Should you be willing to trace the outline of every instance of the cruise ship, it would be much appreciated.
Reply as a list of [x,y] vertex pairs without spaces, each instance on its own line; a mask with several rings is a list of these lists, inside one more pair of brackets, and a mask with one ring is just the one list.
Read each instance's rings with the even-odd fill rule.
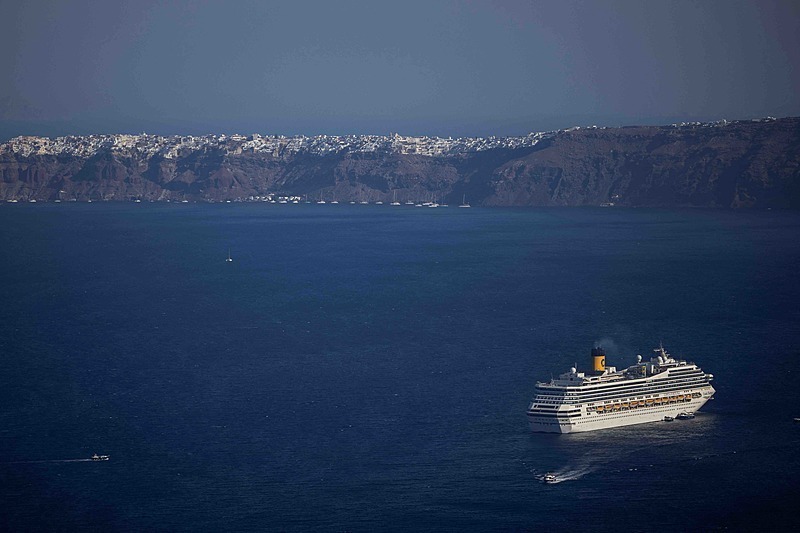
[[641,356],[637,356],[637,363],[623,370],[611,366],[607,367],[604,348],[591,349],[593,372],[578,372],[575,367],[548,382],[536,382],[536,394],[526,412],[532,429],[537,432],[560,433],[582,432],[663,420],[700,409],[714,395],[715,389],[710,385],[714,375],[703,372],[695,363],[673,359],[661,345],[648,362],[643,362]]

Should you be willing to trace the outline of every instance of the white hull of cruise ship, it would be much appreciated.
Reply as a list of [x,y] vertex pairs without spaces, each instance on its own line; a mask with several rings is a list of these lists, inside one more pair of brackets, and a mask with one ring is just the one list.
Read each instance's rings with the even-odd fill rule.
[[644,363],[639,355],[636,364],[619,371],[612,367],[605,368],[605,353],[600,347],[593,350],[593,372],[579,372],[574,368],[549,382],[536,384],[537,393],[526,413],[533,431],[551,433],[569,433],[590,431],[651,422],[662,421],[667,417],[677,418],[679,414],[696,412],[716,393],[710,382],[714,377],[710,374],[706,374],[695,364],[672,359],[664,348],[655,349],[656,356]]
[[665,416],[677,417],[681,412],[694,412],[700,409],[710,398],[715,393],[712,387],[710,390],[700,394],[707,394],[707,397],[694,398],[690,401],[671,404],[647,406],[633,410],[627,409],[601,414],[594,414],[590,416],[582,416],[577,419],[552,417],[545,418],[528,415],[530,426],[533,431],[548,433],[571,433],[591,431],[638,424],[663,421]]

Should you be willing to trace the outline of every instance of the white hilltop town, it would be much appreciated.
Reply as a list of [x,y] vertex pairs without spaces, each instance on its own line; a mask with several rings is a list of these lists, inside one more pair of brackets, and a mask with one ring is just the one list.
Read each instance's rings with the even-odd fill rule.
[[[411,154],[432,157],[443,157],[496,149],[515,149],[531,147],[543,140],[561,133],[585,129],[599,129],[596,125],[583,128],[577,126],[563,130],[531,133],[525,136],[444,138],[432,136],[370,135],[343,135],[293,136],[252,134],[248,136],[236,134],[230,135],[204,135],[200,136],[184,135],[166,136],[146,134],[105,134],[51,138],[34,136],[18,136],[0,145],[0,153],[10,153],[25,157],[37,155],[67,155],[87,158],[105,150],[122,155],[154,156],[159,155],[168,159],[179,157],[193,151],[205,149],[221,149],[225,154],[236,155],[248,152],[271,155],[277,158],[287,157],[301,153],[324,155],[343,153],[368,153],[373,152]],[[690,128],[724,126],[731,123],[726,120],[705,123],[695,122],[672,124],[671,128]],[[758,121],[775,120],[772,116]]]
[[410,154],[438,157],[502,148],[511,149],[530,147],[554,132],[542,132],[519,137],[453,138],[403,136],[396,134],[387,136],[377,135],[347,135],[343,136],[323,135],[316,136],[244,135],[161,136],[143,133],[138,135],[120,134],[57,137],[53,139],[34,136],[18,136],[0,146],[0,152],[8,152],[24,157],[36,155],[67,155],[79,157],[90,157],[104,150],[125,155],[160,155],[168,159],[178,157],[187,152],[205,149],[221,149],[227,154],[236,155],[248,152],[271,155],[277,158],[303,153],[319,155],[327,155],[339,153],[367,153],[374,152]]

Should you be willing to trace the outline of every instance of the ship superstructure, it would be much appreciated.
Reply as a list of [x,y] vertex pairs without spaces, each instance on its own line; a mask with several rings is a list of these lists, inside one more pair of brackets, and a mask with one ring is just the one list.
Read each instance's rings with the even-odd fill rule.
[[636,364],[622,370],[605,366],[605,351],[601,348],[592,349],[593,372],[578,372],[576,367],[548,382],[536,382],[536,394],[527,411],[527,415],[532,429],[539,432],[563,433],[589,431],[627,425],[659,421],[687,412],[691,413],[701,408],[716,393],[710,383],[714,375],[705,373],[694,363],[673,359],[661,345],[650,360],[644,363],[639,355]]

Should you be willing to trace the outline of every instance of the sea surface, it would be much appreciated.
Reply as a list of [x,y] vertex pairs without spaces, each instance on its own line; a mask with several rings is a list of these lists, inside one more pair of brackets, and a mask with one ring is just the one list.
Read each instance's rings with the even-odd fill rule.
[[[478,209],[329,205],[41,204],[0,204],[0,530],[186,531],[782,531],[800,528],[800,423],[800,327],[800,213],[596,208]],[[662,422],[573,435],[532,434],[524,415],[536,384],[575,365],[587,370],[592,346],[606,347],[608,364],[624,368],[662,343],[672,355],[696,362],[715,376],[716,395],[692,421]],[[562,482],[544,485],[538,477],[552,470]],[[94,453],[110,455],[109,462],[81,461]]]

